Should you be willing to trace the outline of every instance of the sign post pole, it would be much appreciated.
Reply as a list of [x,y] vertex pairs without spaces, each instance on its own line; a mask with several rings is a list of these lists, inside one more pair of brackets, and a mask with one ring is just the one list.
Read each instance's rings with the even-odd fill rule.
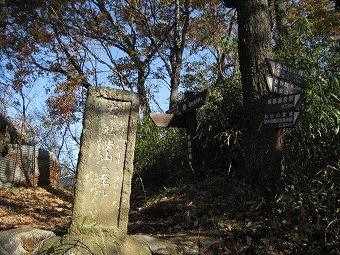
[[208,97],[209,93],[209,89],[206,89],[198,93],[192,92],[185,92],[184,96],[184,100],[174,107],[166,112],[166,114],[161,114],[151,113],[150,116],[152,120],[157,127],[171,127],[186,128],[187,132],[188,144],[188,159],[189,163],[194,170],[197,167],[199,158],[198,153],[197,129],[196,110],[206,104]]
[[[186,124],[188,143],[188,159],[189,163],[193,169],[196,169],[198,161],[199,155],[198,145],[197,138],[197,124],[196,113],[196,109],[193,110],[184,115]],[[191,99],[190,98],[195,95],[193,92],[185,92],[185,98]]]

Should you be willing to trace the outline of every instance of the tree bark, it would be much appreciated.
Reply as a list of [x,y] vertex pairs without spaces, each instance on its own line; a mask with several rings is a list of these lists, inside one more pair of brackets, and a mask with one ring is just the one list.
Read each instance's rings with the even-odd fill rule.
[[[178,90],[180,82],[180,75],[182,67],[183,59],[183,54],[186,43],[186,38],[188,30],[189,25],[190,11],[189,12],[190,0],[185,0],[183,5],[184,13],[184,17],[181,17],[180,12],[180,0],[175,0],[175,15],[174,28],[173,41],[173,45],[171,45],[170,53],[170,57],[169,61],[171,66],[171,70],[168,70],[171,79],[170,84],[171,86],[169,110],[177,103],[178,97]],[[183,18],[183,23],[181,29],[180,23]]]
[[284,36],[288,35],[288,32],[284,25],[286,25],[288,21],[287,20],[286,0],[275,0],[274,4],[275,6],[276,20],[276,24],[277,32],[280,36]]
[[145,83],[147,76],[144,71],[146,69],[139,69],[138,71],[138,75],[137,92],[139,97],[140,103],[141,113],[142,111],[143,116],[148,116],[151,111],[150,109],[150,105],[147,96],[147,91],[146,93]]
[[178,100],[178,92],[180,81],[180,68],[176,65],[172,65],[173,71],[170,80],[170,87],[171,85],[170,94],[170,100],[169,109],[170,109],[176,105]]
[[273,189],[276,185],[279,178],[281,166],[281,154],[279,148],[276,144],[277,137],[276,130],[263,130],[261,126],[263,119],[264,98],[268,93],[265,77],[268,71],[265,59],[272,57],[271,34],[268,4],[268,0],[245,0],[241,1],[237,1],[238,21],[238,39],[239,59],[242,83],[244,110],[247,115],[246,125],[243,140],[243,149],[244,157],[243,172],[250,182],[269,189]]

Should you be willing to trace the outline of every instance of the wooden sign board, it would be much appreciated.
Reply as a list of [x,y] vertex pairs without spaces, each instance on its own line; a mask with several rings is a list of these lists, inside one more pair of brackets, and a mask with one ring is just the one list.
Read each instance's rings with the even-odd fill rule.
[[209,89],[206,89],[192,96],[191,96],[185,100],[181,103],[166,112],[167,113],[169,114],[182,115],[198,108],[206,104],[208,99],[209,91]]
[[266,129],[270,129],[289,128],[294,127],[299,117],[300,112],[298,111],[285,111],[283,112],[265,113],[264,115],[263,128]]
[[196,110],[207,103],[208,97],[210,90],[206,89],[196,94],[195,92],[184,92],[185,99],[180,103],[171,109],[166,112],[166,114],[154,113],[150,113],[150,117],[154,123],[158,127],[171,127],[186,128],[188,135],[188,158],[192,168],[196,167],[198,161],[197,134],[196,130],[197,126],[196,115]]
[[299,94],[295,94],[280,96],[275,96],[269,97],[266,101],[264,108],[264,112],[272,112],[289,111],[298,109],[302,102],[305,95],[305,93],[301,93]]
[[266,75],[266,79],[268,87],[270,92],[281,95],[287,95],[291,94],[300,93],[304,91],[303,87],[299,84],[294,83],[290,81],[285,80],[275,77],[271,75]]
[[267,64],[270,72],[273,76],[299,84],[303,84],[304,82],[304,70],[296,68],[286,64],[280,62],[274,61],[270,59],[266,59]]
[[150,113],[150,117],[155,125],[158,127],[174,127],[185,128],[186,126],[185,117],[180,115],[170,114],[152,113]]

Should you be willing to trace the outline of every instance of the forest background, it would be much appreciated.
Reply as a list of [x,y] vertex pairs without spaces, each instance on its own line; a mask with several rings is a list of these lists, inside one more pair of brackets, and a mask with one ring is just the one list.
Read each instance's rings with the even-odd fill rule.
[[[246,183],[260,193],[258,208],[267,203],[274,203],[273,212],[287,217],[306,212],[311,222],[322,232],[339,225],[340,137],[339,35],[340,29],[339,1],[326,0],[278,0],[234,1],[144,0],[138,1],[70,0],[46,1],[2,0],[0,18],[0,88],[0,112],[11,119],[22,133],[36,146],[52,151],[57,155],[62,167],[61,175],[75,173],[80,141],[82,115],[86,98],[86,89],[90,86],[106,86],[137,92],[141,103],[135,160],[135,185],[158,186],[178,183],[186,179],[202,180],[222,176]],[[258,100],[269,94],[264,79],[265,56],[305,70],[306,97],[301,107],[302,115],[296,127],[284,130],[284,144],[280,149],[278,167],[273,167],[277,151],[274,131],[259,131],[257,117],[262,108]],[[198,137],[201,154],[199,168],[193,170],[187,162],[185,129],[158,129],[149,119],[149,112],[162,112],[174,106],[186,90],[199,91],[207,88],[211,90],[209,103],[198,112]],[[323,250],[336,251],[339,240],[339,232],[333,232],[324,241]],[[253,13],[263,13],[262,22],[253,22],[257,18]],[[260,49],[249,49],[259,41]],[[258,32],[264,37],[255,37]],[[265,39],[269,44],[262,44]]]

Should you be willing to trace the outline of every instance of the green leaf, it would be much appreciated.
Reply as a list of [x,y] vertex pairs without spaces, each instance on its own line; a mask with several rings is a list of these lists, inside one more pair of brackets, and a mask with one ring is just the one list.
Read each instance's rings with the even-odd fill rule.
[[20,192],[20,189],[16,187],[13,187],[9,190],[13,193],[16,194]]
[[84,225],[87,219],[87,216],[82,216],[81,226],[82,225]]
[[97,222],[93,222],[95,223],[85,224],[84,227],[89,229],[91,230],[93,229],[98,225],[100,224]]

